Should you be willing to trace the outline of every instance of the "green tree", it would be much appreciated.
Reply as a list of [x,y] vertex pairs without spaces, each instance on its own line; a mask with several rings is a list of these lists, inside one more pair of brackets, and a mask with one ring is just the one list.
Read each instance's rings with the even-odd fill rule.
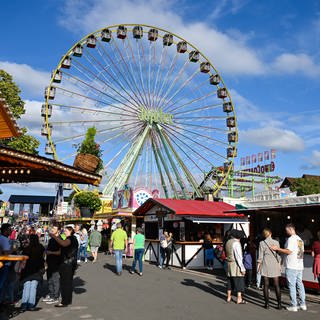
[[[12,76],[5,71],[0,69],[0,96],[4,98],[7,104],[12,112],[15,119],[19,119],[25,112],[24,101],[20,97],[21,89],[14,83]],[[32,136],[27,134],[27,128],[21,128],[22,133],[19,137],[15,137],[10,139],[0,139],[0,145],[7,146],[17,150],[22,151],[33,154],[38,154],[37,150],[40,144],[39,140]]]
[[290,190],[294,192],[296,191],[298,196],[308,195],[313,194],[320,194],[320,178],[298,178],[290,185]]
[[3,70],[0,69],[0,89],[1,95],[6,101],[15,118],[18,119],[25,113],[24,102],[20,97],[21,90],[20,89],[13,81],[13,80],[12,76]]

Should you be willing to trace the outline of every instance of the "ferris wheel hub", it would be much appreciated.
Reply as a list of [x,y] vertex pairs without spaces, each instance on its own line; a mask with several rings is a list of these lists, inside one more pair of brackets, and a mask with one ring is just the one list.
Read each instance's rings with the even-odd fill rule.
[[149,109],[142,107],[141,107],[139,111],[138,118],[139,120],[148,122],[151,125],[155,123],[164,124],[173,124],[173,114],[163,112],[163,110],[161,109]]

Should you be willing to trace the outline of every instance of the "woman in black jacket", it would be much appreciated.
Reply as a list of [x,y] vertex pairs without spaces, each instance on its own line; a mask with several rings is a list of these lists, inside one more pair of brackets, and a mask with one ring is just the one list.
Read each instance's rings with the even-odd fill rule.
[[21,275],[21,279],[23,284],[23,291],[21,307],[23,311],[35,309],[37,288],[39,283],[42,279],[44,271],[44,254],[45,250],[43,246],[39,243],[39,239],[37,235],[30,235],[29,245],[23,249],[23,254],[29,257],[26,263],[25,267],[22,271]]
[[54,306],[57,307],[66,307],[72,303],[73,282],[73,278],[77,263],[78,242],[76,237],[74,235],[74,230],[71,226],[67,226],[64,231],[66,238],[64,241],[61,237],[53,234],[50,234],[51,237],[56,240],[61,247],[61,263],[59,268],[60,278],[61,303]]

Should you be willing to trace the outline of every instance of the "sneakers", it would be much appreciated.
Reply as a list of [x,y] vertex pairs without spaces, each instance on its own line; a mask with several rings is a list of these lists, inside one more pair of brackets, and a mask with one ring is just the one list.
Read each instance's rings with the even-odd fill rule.
[[161,269],[164,268],[160,265],[157,266]]
[[46,304],[51,305],[51,304],[55,304],[59,303],[59,300],[57,299],[50,299],[50,300],[46,302]]
[[53,299],[48,295],[46,297],[42,299],[43,302],[47,302]]
[[139,272],[138,275],[141,276],[144,274],[141,272]]
[[298,312],[298,308],[295,306],[290,306],[286,308],[287,311],[294,312]]
[[134,270],[130,270],[130,274],[134,274],[136,272]]
[[87,263],[88,261],[88,259],[85,259],[84,262]]
[[303,311],[307,311],[307,306],[305,305],[301,305],[300,304],[299,309]]

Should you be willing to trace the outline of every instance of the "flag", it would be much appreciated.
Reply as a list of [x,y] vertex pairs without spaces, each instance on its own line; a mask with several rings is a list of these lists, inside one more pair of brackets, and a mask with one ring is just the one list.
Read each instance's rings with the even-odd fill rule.
[[269,151],[265,151],[264,154],[264,159],[265,161],[269,161]]
[[252,164],[256,163],[257,162],[257,158],[256,155],[252,155]]
[[263,160],[263,154],[262,153],[258,153],[258,162],[262,162]]
[[250,165],[250,156],[246,156],[246,165]]
[[245,166],[245,159],[243,156],[241,159],[241,166]]
[[273,161],[276,157],[276,150],[275,149],[271,149],[271,158]]

